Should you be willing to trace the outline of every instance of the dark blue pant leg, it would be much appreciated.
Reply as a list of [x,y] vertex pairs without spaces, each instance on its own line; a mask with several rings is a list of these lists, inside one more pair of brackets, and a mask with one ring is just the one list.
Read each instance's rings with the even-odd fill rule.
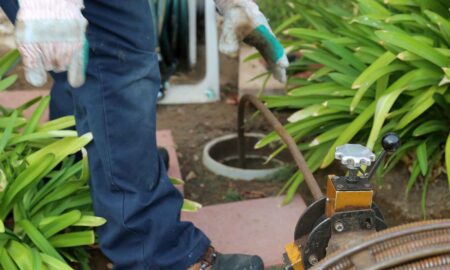
[[114,0],[86,0],[84,13],[90,23],[88,37],[91,47],[87,84],[72,91],[75,101],[77,121],[88,128],[79,132],[92,131],[94,136],[94,143],[89,146],[89,154],[92,170],[92,193],[96,214],[107,217],[108,223],[99,230],[100,243],[105,254],[114,262],[116,270],[170,269],[179,270],[185,269],[200,259],[210,242],[206,236],[190,223],[180,222],[179,218],[182,201],[181,195],[170,183],[156,150],[156,99],[159,88],[159,70],[150,12],[147,0],[124,1]]
[[17,11],[18,11],[18,5],[17,0],[0,0],[0,6],[3,10],[4,12],[12,23],[15,23]]
[[50,121],[65,116],[74,115],[74,108],[73,99],[72,95],[71,90],[72,89],[67,80],[67,72],[61,73],[52,73],[51,74],[54,81],[50,94],[51,97],[49,107],[49,115]]
[[[84,12],[90,23],[88,38],[91,45],[90,60],[87,72],[87,82],[83,87],[71,90],[73,97],[78,130],[80,134],[92,132],[95,140],[87,147],[91,173],[91,189],[95,213],[106,218],[109,222],[98,230],[99,239],[103,252],[113,261],[116,270],[150,270],[166,269],[183,270],[198,261],[210,243],[206,236],[191,224],[178,220],[183,198],[169,181],[157,152],[155,134],[156,96],[159,89],[159,72],[157,58],[154,52],[154,44],[149,7],[146,0],[140,0],[124,2],[117,0],[85,0],[86,8]],[[67,82],[56,75],[53,92],[68,88]],[[11,6],[12,1],[0,0],[3,10],[14,10]]]

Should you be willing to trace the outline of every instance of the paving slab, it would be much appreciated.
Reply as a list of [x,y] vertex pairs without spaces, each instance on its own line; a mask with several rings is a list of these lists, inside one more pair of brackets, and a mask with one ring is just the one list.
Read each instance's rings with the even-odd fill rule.
[[[49,94],[49,90],[9,90],[0,92],[0,105],[9,108],[15,108],[20,106],[34,98],[41,96],[41,97],[45,96]],[[30,117],[37,106],[36,104],[24,112],[25,117]],[[42,123],[48,120],[48,111],[47,109],[44,115],[41,120]]]
[[[266,76],[255,80],[252,79],[266,72],[265,63],[259,59],[245,62],[245,59],[256,52],[256,50],[249,46],[245,45],[240,48],[239,62],[239,83],[238,87],[239,91],[239,96],[246,94],[258,95],[262,89]],[[281,83],[276,80],[272,76],[269,80],[266,87],[263,92],[266,95],[285,95],[285,85]]]
[[285,245],[293,241],[294,232],[295,226],[299,218],[306,208],[304,201],[300,196],[297,196],[292,203],[284,207],[279,207],[282,201],[282,197],[275,197],[224,204],[204,207],[198,213],[182,213],[182,219],[186,221],[191,221],[208,235],[216,249],[223,253],[233,253],[256,254],[262,257],[267,267],[281,265]]
[[173,178],[182,179],[182,176],[178,159],[176,151],[176,145],[173,138],[171,130],[158,130],[157,133],[157,142],[158,146],[163,147],[168,151],[169,155],[169,166],[168,175]]

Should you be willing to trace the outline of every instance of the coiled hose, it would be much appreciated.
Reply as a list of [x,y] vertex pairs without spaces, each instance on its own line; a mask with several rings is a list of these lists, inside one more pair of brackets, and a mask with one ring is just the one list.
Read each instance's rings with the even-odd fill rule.
[[396,227],[379,232],[362,239],[355,243],[350,243],[346,246],[329,255],[318,264],[310,269],[319,270],[357,270],[361,269],[374,270],[386,269],[407,270],[444,269],[450,269],[450,220],[436,220],[413,223]]

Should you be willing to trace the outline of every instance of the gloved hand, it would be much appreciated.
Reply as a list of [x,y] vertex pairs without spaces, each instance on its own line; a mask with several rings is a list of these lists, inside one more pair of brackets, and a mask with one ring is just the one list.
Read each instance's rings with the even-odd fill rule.
[[260,11],[256,3],[252,0],[215,0],[217,8],[224,17],[224,22],[219,48],[221,52],[232,56],[236,56],[238,52],[240,42],[242,41],[256,48],[261,54],[267,62],[270,70],[273,74],[275,78],[281,82],[286,82],[286,70],[289,65],[289,63],[283,47],[273,33],[265,16]]
[[19,0],[19,9],[16,21],[16,39],[18,48],[21,53],[25,71],[26,80],[34,86],[42,86],[47,80],[47,71],[52,71],[59,72],[68,71],[68,80],[71,86],[78,87],[84,83],[85,79],[85,68],[87,61],[87,44],[85,34],[87,26],[87,20],[82,16],[81,11],[83,7],[83,0]]

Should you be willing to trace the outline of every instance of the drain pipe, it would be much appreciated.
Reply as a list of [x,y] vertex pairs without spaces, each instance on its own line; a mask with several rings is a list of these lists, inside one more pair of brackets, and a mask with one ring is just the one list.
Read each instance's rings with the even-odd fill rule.
[[284,128],[283,126],[270,110],[255,96],[251,95],[245,95],[241,97],[238,110],[238,152],[240,161],[242,168],[245,168],[245,145],[244,132],[245,134],[244,120],[246,104],[250,103],[261,112],[267,121],[277,133],[281,139],[287,146],[296,164],[303,175],[306,183],[315,200],[318,200],[324,197],[324,196],[317,182],[309,168],[302,154],[294,140]]

